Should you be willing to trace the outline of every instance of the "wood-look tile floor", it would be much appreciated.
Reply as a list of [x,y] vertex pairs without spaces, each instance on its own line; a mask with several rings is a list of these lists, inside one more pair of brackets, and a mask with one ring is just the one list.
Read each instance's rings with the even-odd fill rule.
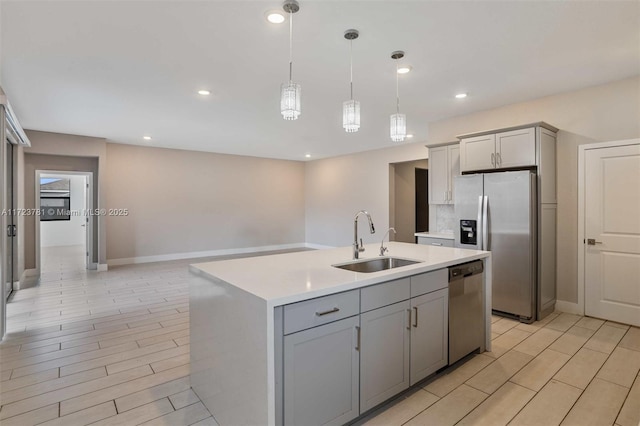
[[[13,293],[8,306],[8,335],[0,345],[0,422],[1,426],[46,424],[83,425],[216,425],[215,420],[191,390],[189,384],[189,328],[187,266],[192,260],[112,267],[108,272],[90,272],[78,269],[78,259],[43,253],[43,272],[40,286]],[[494,352],[475,355],[463,364],[432,379],[377,411],[360,423],[389,425],[506,424],[523,425],[582,424],[637,426],[640,420],[640,329],[574,315],[555,313],[538,323],[527,325],[496,317],[492,325]]]

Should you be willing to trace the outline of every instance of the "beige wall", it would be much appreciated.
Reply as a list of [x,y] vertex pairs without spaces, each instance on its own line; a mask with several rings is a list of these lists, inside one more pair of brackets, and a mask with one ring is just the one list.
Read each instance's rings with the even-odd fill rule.
[[404,144],[395,147],[308,162],[306,166],[305,173],[306,238],[309,243],[332,246],[345,246],[353,243],[353,219],[356,212],[363,209],[370,211],[378,233],[371,235],[364,224],[360,223],[359,235],[365,243],[380,242],[383,234],[390,225],[390,168],[388,164],[427,158],[427,150],[422,143]]
[[[24,188],[24,206],[29,208],[35,205],[35,170],[94,171],[95,195],[94,208],[128,208],[129,216],[97,216],[100,246],[98,252],[101,265],[109,260],[230,249],[239,249],[271,245],[300,244],[305,242],[304,215],[304,163],[300,162],[134,146],[109,143],[104,139],[33,131],[27,131],[33,146],[24,150],[24,171],[18,184]],[[35,269],[35,220],[26,218],[23,244],[19,251],[26,269]]]
[[[429,124],[429,145],[454,140],[456,135],[487,129],[499,128],[539,121],[545,121],[559,128],[557,152],[558,170],[558,266],[558,299],[576,303],[577,298],[577,148],[579,144],[640,137],[640,76],[615,82],[449,119]],[[352,239],[350,228],[354,212],[363,208],[371,210],[379,230],[385,228],[388,222],[389,190],[389,163],[426,158],[422,145],[414,144],[311,162],[307,166],[306,179],[307,242],[329,245],[349,245]],[[376,241],[379,237],[371,238],[364,230],[360,233],[369,241]]]
[[[24,183],[25,187],[25,207],[30,208],[35,206],[35,170],[94,171],[94,208],[104,207],[106,203],[104,171],[106,164],[106,139],[89,137],[27,130],[26,133],[31,142],[31,147],[24,149],[25,163]],[[94,262],[105,265],[107,260],[106,245],[107,234],[106,223],[106,218],[102,216],[94,216],[94,244],[97,244]],[[35,221],[26,219],[24,251],[26,269],[35,269]],[[28,156],[36,154],[44,156],[37,160],[37,164],[32,164],[30,168],[27,163]],[[90,165],[96,168],[83,170]],[[56,159],[50,156],[61,157]]]
[[129,216],[107,218],[108,235],[107,254],[109,260],[192,252],[244,248],[273,245],[304,243],[304,163],[299,162],[168,149],[152,148],[109,143],[107,147],[108,163],[106,176],[108,208],[128,208]]

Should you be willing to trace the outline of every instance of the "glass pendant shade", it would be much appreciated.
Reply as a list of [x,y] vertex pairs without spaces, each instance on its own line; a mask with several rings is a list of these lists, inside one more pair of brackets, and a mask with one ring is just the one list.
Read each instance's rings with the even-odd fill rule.
[[301,85],[292,81],[281,84],[281,114],[285,120],[297,120],[301,113]]
[[393,142],[403,142],[406,136],[406,115],[404,114],[397,113],[390,116],[390,136]]
[[350,133],[357,132],[360,126],[360,102],[354,100],[351,100],[343,102],[343,127],[346,132]]

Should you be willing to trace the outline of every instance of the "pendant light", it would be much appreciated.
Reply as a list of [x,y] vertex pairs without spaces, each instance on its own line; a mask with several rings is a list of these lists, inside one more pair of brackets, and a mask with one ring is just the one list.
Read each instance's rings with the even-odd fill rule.
[[283,10],[289,14],[289,82],[281,84],[281,92],[280,109],[284,120],[297,120],[301,113],[301,104],[300,100],[301,96],[301,86],[292,80],[292,42],[293,38],[292,34],[293,28],[293,14],[299,11],[299,3],[295,0],[286,0],[283,4]]
[[406,114],[400,114],[399,105],[398,73],[398,60],[404,57],[404,51],[394,51],[390,57],[396,61],[396,113],[390,116],[390,136],[393,142],[403,142],[406,136]]
[[358,31],[354,29],[350,29],[344,32],[345,39],[349,40],[350,44],[350,100],[343,102],[343,128],[347,133],[357,132],[360,126],[360,102],[353,100],[353,63],[352,44],[353,40],[357,39],[359,35]]

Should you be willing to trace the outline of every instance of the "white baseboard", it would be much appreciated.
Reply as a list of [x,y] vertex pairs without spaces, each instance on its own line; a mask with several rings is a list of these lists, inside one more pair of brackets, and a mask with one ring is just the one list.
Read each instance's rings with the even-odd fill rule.
[[14,290],[20,290],[28,288],[33,287],[38,284],[40,277],[39,271],[36,269],[25,269],[22,274],[19,281],[17,286],[14,284]]
[[108,264],[98,264],[100,263],[96,264],[96,270],[99,272],[103,272],[108,270]]
[[303,243],[294,243],[290,244],[275,245],[263,246],[231,249],[227,249],[204,251],[166,254],[162,255],[146,256],[112,259],[107,259],[107,265],[112,266],[132,264],[158,262],[176,260],[192,259],[210,257],[263,252],[268,251],[272,251],[301,248],[327,248],[326,246],[322,246]]
[[584,315],[584,313],[578,304],[576,303],[565,301],[560,300],[556,300],[555,305],[555,310],[567,313],[580,315]]

